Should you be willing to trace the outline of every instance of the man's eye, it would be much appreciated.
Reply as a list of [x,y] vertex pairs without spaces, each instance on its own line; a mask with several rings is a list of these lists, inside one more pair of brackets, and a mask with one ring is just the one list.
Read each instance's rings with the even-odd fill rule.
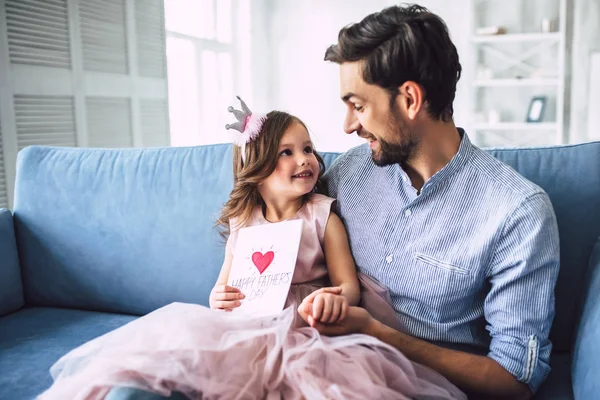
[[279,154],[282,156],[291,156],[292,154],[291,150],[287,149],[285,150],[284,150]]
[[304,153],[313,153],[313,148],[310,146],[306,146],[308,147],[305,147],[304,151],[306,152]]

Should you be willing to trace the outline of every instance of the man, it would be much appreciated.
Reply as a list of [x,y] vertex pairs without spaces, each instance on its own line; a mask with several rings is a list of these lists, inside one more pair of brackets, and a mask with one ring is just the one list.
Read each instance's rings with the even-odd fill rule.
[[[442,19],[420,6],[389,7],[339,31],[338,43],[327,50],[325,60],[339,64],[342,99],[348,108],[344,128],[347,134],[355,133],[369,142],[340,156],[324,177],[329,195],[338,199],[338,211],[346,226],[357,267],[389,288],[393,304],[403,329],[399,332],[376,321],[364,309],[352,307],[344,321],[337,325],[320,325],[311,317],[312,303],[318,292],[308,297],[298,309],[302,317],[325,334],[365,333],[376,337],[400,350],[410,359],[436,370],[468,393],[485,397],[530,398],[548,375],[551,346],[548,336],[554,315],[554,288],[559,268],[558,230],[552,206],[546,193],[510,168],[471,144],[466,133],[454,126],[452,105],[461,69],[457,53]],[[336,293],[337,287],[321,290]]]

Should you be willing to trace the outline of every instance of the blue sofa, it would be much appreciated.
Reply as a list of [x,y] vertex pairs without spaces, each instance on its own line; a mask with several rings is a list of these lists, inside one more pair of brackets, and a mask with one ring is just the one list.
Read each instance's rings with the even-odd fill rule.
[[[232,186],[231,148],[228,144],[188,148],[136,149],[119,150],[30,147],[19,152],[13,215],[7,210],[0,211],[0,399],[31,399],[52,384],[48,369],[62,354],[87,341],[129,322],[139,316],[175,301],[207,305],[209,293],[216,279],[222,260],[223,246],[213,228],[215,219]],[[556,211],[560,231],[562,264],[556,292],[557,308],[551,338],[554,344],[551,375],[536,397],[540,399],[600,399],[600,203],[600,142],[560,147],[490,150],[493,154],[548,191]],[[108,395],[111,400],[157,397],[138,391],[118,387]],[[323,155],[328,165],[338,155],[331,153]]]

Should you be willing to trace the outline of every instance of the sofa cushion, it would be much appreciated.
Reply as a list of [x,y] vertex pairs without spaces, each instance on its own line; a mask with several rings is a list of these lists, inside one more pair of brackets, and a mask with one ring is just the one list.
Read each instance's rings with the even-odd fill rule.
[[514,168],[521,174],[544,189],[548,194],[555,210],[559,230],[561,267],[556,288],[556,313],[550,337],[553,343],[555,351],[569,351],[572,347],[574,332],[579,314],[577,310],[580,305],[585,273],[593,246],[600,233],[600,142],[543,148],[490,150],[491,154]]
[[24,302],[21,275],[18,256],[14,230],[13,219],[11,212],[6,209],[0,209],[0,306],[0,316],[16,310],[23,306]]
[[573,363],[572,368],[574,392],[577,398],[585,399],[592,398],[597,398],[600,391],[600,372],[598,363],[600,360],[600,237],[594,249],[590,262],[589,269],[586,281],[588,282],[585,299],[585,303],[579,324],[576,340],[573,352]]
[[142,315],[175,301],[208,305],[208,296],[216,280],[223,260],[224,245],[214,228],[216,219],[232,188],[231,145],[216,145],[187,148],[101,150],[97,149],[30,147],[19,152],[16,192],[14,210],[16,231],[20,248],[26,301],[29,305],[62,307]]
[[49,368],[63,355],[72,349],[92,339],[116,328],[136,318],[131,316],[51,308],[26,308],[14,313],[0,318],[0,399],[32,399],[46,389],[52,384],[52,379],[49,373]]

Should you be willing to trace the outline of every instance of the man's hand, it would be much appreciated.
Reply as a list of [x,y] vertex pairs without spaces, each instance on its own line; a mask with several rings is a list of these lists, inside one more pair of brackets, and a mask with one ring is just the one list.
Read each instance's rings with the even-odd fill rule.
[[329,315],[322,311],[320,301],[327,302],[329,298],[333,303],[335,298],[340,298],[341,288],[339,287],[321,288],[312,293],[304,299],[298,310],[301,317],[312,327],[316,328],[320,333],[331,336],[355,333],[364,333],[368,331],[369,327],[377,322],[372,317],[365,309],[358,307],[348,307],[346,302],[345,307],[340,313],[339,318],[333,320],[333,314]]
[[238,288],[226,285],[217,285],[212,289],[209,300],[210,306],[213,309],[228,311],[240,306],[241,304],[240,300],[244,299],[245,297]]

